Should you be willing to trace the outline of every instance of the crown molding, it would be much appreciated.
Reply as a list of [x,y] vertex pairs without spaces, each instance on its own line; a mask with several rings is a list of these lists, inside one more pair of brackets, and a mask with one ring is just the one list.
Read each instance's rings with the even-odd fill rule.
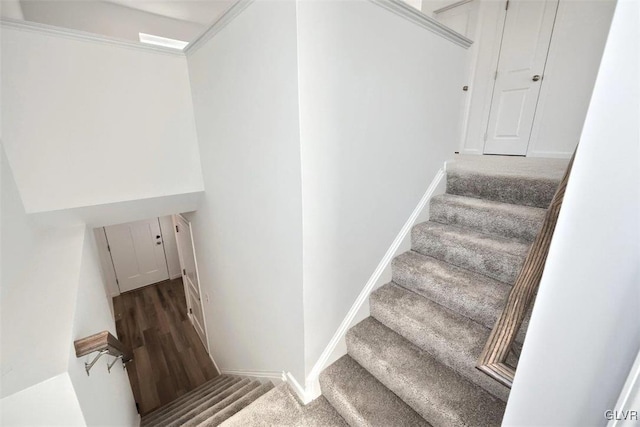
[[[188,55],[196,51],[238,16],[252,3],[257,0],[237,0],[215,21],[202,33],[182,51],[118,39],[111,37],[78,30],[64,28],[51,25],[5,18],[0,18],[0,28],[9,28],[48,34],[60,37],[110,45],[150,52],[165,54],[175,56],[183,56]],[[464,48],[468,48],[473,42],[430,17],[424,14],[401,0],[367,0],[438,35]]]
[[213,37],[239,15],[255,0],[238,0],[233,4],[216,20],[192,42],[184,49],[185,54],[188,55],[196,51],[201,47],[209,40]]
[[0,18],[0,28],[7,28],[44,34],[71,39],[89,42],[115,46],[155,53],[184,57],[183,51],[166,48],[159,46],[149,45],[115,38],[83,31],[54,26],[35,22],[24,21],[6,18]]
[[368,0],[373,3],[432,32],[464,48],[469,48],[473,41],[447,27],[401,0]]

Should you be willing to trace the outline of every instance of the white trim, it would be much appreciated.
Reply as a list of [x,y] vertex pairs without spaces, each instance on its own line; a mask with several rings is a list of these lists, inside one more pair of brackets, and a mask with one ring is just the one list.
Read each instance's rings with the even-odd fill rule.
[[281,379],[289,384],[291,389],[295,392],[296,395],[303,405],[306,405],[319,396],[319,394],[314,396],[312,393],[307,392],[299,383],[295,378],[290,372],[283,372],[281,378]]
[[100,266],[107,285],[110,297],[113,298],[121,294],[119,287],[115,270],[109,249],[108,241],[104,227],[100,227],[92,229],[94,240],[95,241],[100,261]]
[[196,51],[209,40],[213,37],[246,9],[249,5],[256,0],[238,0],[233,4],[217,19],[192,42],[184,49],[184,53],[188,55]]
[[[639,410],[640,408],[631,408],[627,406],[633,402],[634,395],[640,394],[640,352],[639,352],[631,368],[627,379],[623,387],[613,410],[619,411]],[[607,427],[617,427],[623,420],[618,420],[614,418],[608,422]]]
[[226,369],[218,371],[222,374],[248,377],[257,378],[265,378],[275,380],[283,380],[283,373],[276,371],[263,371],[241,370],[235,370]]
[[[203,325],[205,336],[205,343],[206,350],[217,369],[219,369],[211,353],[210,346],[210,342],[206,317],[206,312],[203,303],[203,296],[201,286],[200,274],[198,269],[198,265],[195,244],[191,222],[185,218],[182,214],[173,215],[174,231],[180,264],[181,273],[185,269],[183,257],[177,235],[176,227],[180,221],[184,223],[180,225],[186,225],[191,238],[191,249],[193,254],[195,271],[197,279],[198,291],[203,319]],[[185,290],[185,298],[187,301],[187,310],[188,310],[190,302],[188,285],[183,277],[183,286]]]
[[434,15],[438,14],[465,4],[473,1],[475,0],[460,0],[435,10],[433,12]]
[[[388,267],[395,256],[402,243],[409,235],[416,221],[435,193],[438,187],[445,176],[444,168],[439,169],[426,191],[398,234],[353,304],[349,311],[318,360],[312,368],[305,381],[306,389],[297,392],[303,401],[311,401],[320,395],[319,378],[320,373],[325,369],[338,345],[344,338],[361,308],[368,300],[369,296],[383,273]],[[291,377],[291,381],[295,381],[295,378]]]
[[531,157],[554,158],[558,158],[567,159],[571,158],[573,152],[547,151],[539,151],[535,150],[533,151],[527,152],[526,157]]
[[158,53],[176,56],[184,56],[183,52],[168,48],[152,45],[118,39],[111,37],[78,30],[64,28],[40,23],[4,18],[0,18],[0,28],[9,28],[24,31],[28,31],[87,42],[98,43],[120,47],[140,50],[153,53]]
[[467,48],[473,43],[473,41],[447,27],[401,0],[368,0],[375,4],[384,8],[395,14],[420,26],[462,47]]
[[[498,66],[500,48],[507,10],[494,2],[481,1],[479,5],[480,11],[478,26],[480,36],[476,37],[478,44],[478,56],[475,60],[480,60],[480,49],[483,49],[482,57],[489,56],[486,52],[490,50],[490,66],[479,69],[478,64],[474,64],[474,72],[470,75],[471,101],[463,143],[460,152],[467,154],[484,154],[484,136],[487,129],[491,103],[493,94],[493,88],[495,81],[494,76]],[[487,26],[487,19],[494,19],[492,14],[496,12],[495,25],[490,37],[494,39],[490,45],[486,45],[489,32],[485,33],[482,28]],[[469,119],[472,114],[480,116],[480,123],[476,126],[470,126]],[[485,79],[480,80],[479,73],[483,73],[489,70]],[[480,99],[481,109],[473,103],[479,104],[475,99]],[[480,98],[480,92],[484,91],[485,96]],[[472,111],[479,111],[479,113],[472,113]]]
[[[59,27],[40,23],[4,18],[0,18],[0,28],[10,28],[48,34],[61,37],[128,48],[176,56],[184,56],[196,51],[245,10],[254,0],[237,0],[215,21],[194,40],[187,45],[182,51],[155,45],[148,45],[84,31]],[[469,47],[474,42],[447,27],[400,0],[368,0],[374,3],[450,41],[465,48]]]
[[460,150],[460,154],[467,155],[483,155],[482,150],[473,148],[474,149],[468,148],[462,148],[464,149]]

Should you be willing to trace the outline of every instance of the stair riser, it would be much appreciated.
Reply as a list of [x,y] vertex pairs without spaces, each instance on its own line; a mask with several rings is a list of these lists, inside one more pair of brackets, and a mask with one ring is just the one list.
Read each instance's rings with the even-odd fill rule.
[[270,382],[259,386],[237,400],[202,423],[201,422],[200,427],[213,427],[219,425],[228,419],[248,406],[263,395],[272,389],[274,387]]
[[246,385],[213,405],[207,405],[207,407],[201,409],[196,413],[189,420],[171,424],[171,427],[192,427],[197,426],[205,422],[219,412],[250,392],[258,388],[261,385],[256,381],[246,384]]
[[507,203],[544,208],[548,208],[558,185],[558,181],[549,179],[530,179],[522,178],[516,179],[509,176],[494,176],[470,173],[460,173],[456,171],[448,171],[447,176],[447,193],[490,200]]
[[220,390],[240,380],[236,377],[227,377],[205,384],[199,388],[193,390],[175,400],[166,406],[158,409],[142,418],[141,422],[141,426],[153,425],[155,421],[167,416],[167,414],[178,409],[179,408],[188,403],[201,398],[204,396],[215,394],[219,390]]
[[509,389],[475,368],[476,362],[482,351],[489,335],[488,329],[433,302],[389,284],[370,295],[371,316],[421,349],[426,351],[439,361],[470,381],[483,388],[493,395],[504,401],[508,399]]
[[504,403],[491,396],[483,390],[465,380],[418,348],[370,318],[357,325],[348,332],[346,338],[348,354],[378,380],[435,427],[472,425],[493,426],[500,425],[504,408]]
[[199,414],[203,410],[217,404],[239,390],[250,384],[249,379],[244,379],[206,399],[195,404],[189,404],[187,408],[182,408],[181,410],[173,412],[159,421],[161,426],[178,426],[183,424]]
[[412,232],[412,249],[417,252],[487,276],[508,284],[513,284],[520,270],[525,257],[498,250],[475,247],[463,241],[458,241],[448,235],[414,228]]
[[430,220],[445,224],[468,228],[484,233],[518,240],[529,243],[533,241],[541,227],[544,216],[544,210],[530,208],[533,212],[526,211],[520,212],[519,206],[511,210],[509,205],[500,208],[490,207],[484,207],[463,203],[461,201],[445,197],[434,197],[430,203]]
[[[500,282],[494,282],[487,285],[476,282],[466,282],[464,277],[457,276],[437,275],[433,271],[423,271],[396,258],[392,263],[392,281],[409,290],[429,299],[445,307],[472,319],[487,328],[492,328],[501,312],[511,287]],[[461,288],[471,288],[468,292],[462,293]],[[478,275],[479,280],[486,279],[485,282],[491,280]]]
[[403,425],[417,427],[430,427],[428,423],[394,394],[372,376],[361,366],[346,354],[320,374],[320,384],[323,395],[346,421],[351,426],[370,426],[375,425],[382,426]]

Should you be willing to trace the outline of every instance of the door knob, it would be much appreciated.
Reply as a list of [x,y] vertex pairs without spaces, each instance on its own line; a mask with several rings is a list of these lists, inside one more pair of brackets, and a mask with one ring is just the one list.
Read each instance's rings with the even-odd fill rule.
[[156,235],[156,239],[160,239],[161,237],[161,235]]
[[155,244],[160,245],[163,243],[159,241]]
[[539,75],[534,75],[532,79],[534,81],[539,81],[541,78],[541,76]]

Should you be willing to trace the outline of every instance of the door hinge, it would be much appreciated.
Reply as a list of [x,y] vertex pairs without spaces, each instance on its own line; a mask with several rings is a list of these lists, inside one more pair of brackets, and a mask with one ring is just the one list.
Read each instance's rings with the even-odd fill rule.
[[175,225],[176,232],[179,232],[178,225]]
[[494,76],[494,80],[497,80],[498,75],[498,71],[496,69]]
[[486,143],[488,137],[488,133],[486,131],[483,138],[483,139]]
[[509,1],[511,0],[508,0],[506,1],[505,10],[508,10],[509,6]]
[[116,284],[119,285],[119,281],[116,277]]
[[109,252],[111,252],[110,245],[108,245],[107,248]]
[[186,269],[182,269],[183,275],[187,276],[186,275]]

